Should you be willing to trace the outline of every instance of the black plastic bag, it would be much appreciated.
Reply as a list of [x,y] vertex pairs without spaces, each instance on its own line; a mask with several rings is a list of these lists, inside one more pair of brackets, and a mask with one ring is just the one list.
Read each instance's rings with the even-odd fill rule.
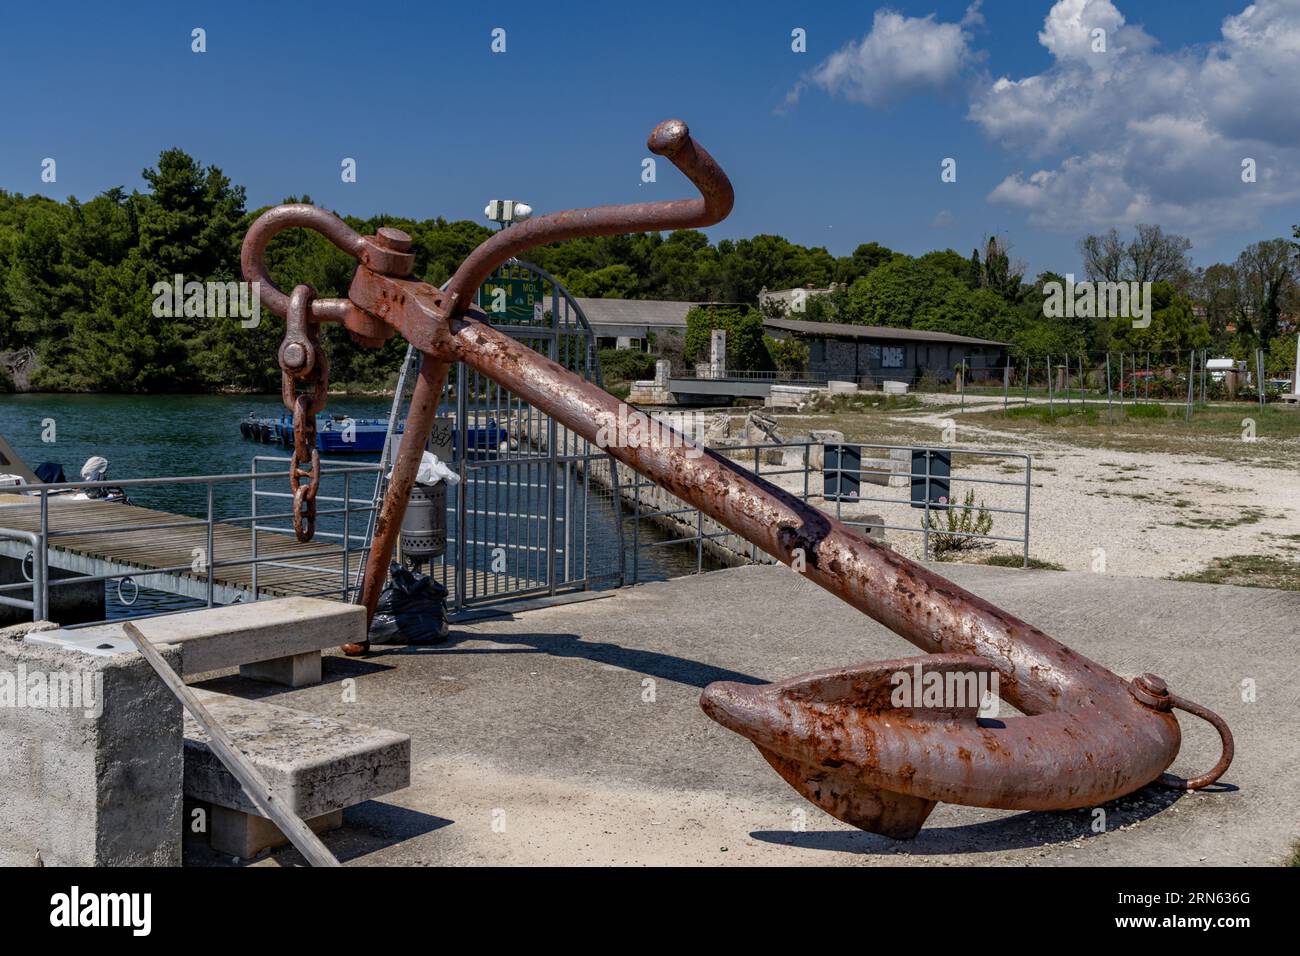
[[370,642],[380,644],[435,644],[444,642],[450,632],[446,616],[446,587],[426,575],[416,573],[394,562],[390,565],[389,581],[382,590],[369,633]]

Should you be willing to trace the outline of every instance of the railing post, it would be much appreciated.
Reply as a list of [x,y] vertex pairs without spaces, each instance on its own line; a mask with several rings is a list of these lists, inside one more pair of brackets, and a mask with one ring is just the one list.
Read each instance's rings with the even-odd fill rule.
[[1107,392],[1107,415],[1108,423],[1113,423],[1112,396],[1111,373],[1109,352],[1107,352],[1105,364]]
[[1052,376],[1052,372],[1051,357],[1049,352],[1046,361],[1047,384],[1049,403],[1049,418],[1054,418],[1054,384]]
[[252,599],[255,603],[258,599],[258,554],[257,545],[258,523],[258,497],[256,485],[258,460],[256,455],[252,462],[251,472],[253,476],[251,480],[251,533],[250,537],[251,563],[251,583]]
[[350,510],[351,506],[350,487],[350,476],[351,472],[345,471],[343,476],[344,482],[343,495],[344,499],[342,573],[343,579],[342,601],[347,602],[349,597],[350,587]]
[[697,563],[696,574],[702,573],[703,526],[703,512],[697,508],[696,510],[697,518],[696,538],[697,548]]
[[207,607],[211,608],[213,604],[214,592],[214,575],[213,568],[215,556],[213,552],[215,539],[213,523],[214,517],[214,483],[210,480],[206,483],[207,493],[207,518],[205,555],[206,575],[206,595]]
[[1027,568],[1029,556],[1030,516],[1030,497],[1032,482],[1032,459],[1031,455],[1026,455],[1025,486],[1025,502],[1023,560],[1022,567]]
[[633,505],[634,515],[632,555],[633,559],[632,580],[633,585],[639,583],[639,538],[640,514],[640,494],[642,475],[633,469]]
[[40,606],[41,620],[48,619],[49,612],[48,561],[49,516],[48,503],[48,492],[42,489],[40,501],[40,515],[41,537],[39,558],[33,557],[33,610],[34,616],[36,609],[37,580],[39,576]]
[[[459,460],[462,480],[456,485],[456,537],[457,541],[455,578],[456,596],[454,606],[456,610],[463,610],[468,576],[466,565],[469,553],[467,541],[467,487],[470,475],[468,445],[468,385],[469,371],[463,363],[455,366],[457,381],[456,406],[456,438],[460,439]],[[532,439],[531,415],[528,420],[528,438]]]
[[[931,450],[927,447],[924,451],[925,468],[923,541],[923,553],[926,560],[930,560],[930,528],[931,524],[930,513],[931,481],[930,477],[931,467]],[[909,475],[912,468],[909,467]]]
[[[558,436],[555,419],[547,416],[547,442],[548,458],[545,466],[547,475],[546,504],[547,519],[546,524],[546,573],[545,578],[550,596],[556,594],[556,563],[555,559],[557,504],[557,487],[558,475],[556,441]],[[553,361],[559,356],[554,351],[556,342],[552,341]]]

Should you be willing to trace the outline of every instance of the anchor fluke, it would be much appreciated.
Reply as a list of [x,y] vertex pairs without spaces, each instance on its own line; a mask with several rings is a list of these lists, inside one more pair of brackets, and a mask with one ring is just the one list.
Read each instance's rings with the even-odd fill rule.
[[[777,683],[758,685],[718,682],[705,687],[700,706],[715,721],[749,739],[778,774],[798,792],[832,816],[861,829],[898,839],[910,839],[917,834],[938,801],[908,792],[917,769],[897,745],[908,737],[931,738],[937,746],[940,734],[956,722],[975,727],[982,697],[991,686],[996,694],[996,671],[986,659],[967,655],[945,654],[869,663],[811,673]],[[891,779],[898,781],[897,788],[879,785]]]

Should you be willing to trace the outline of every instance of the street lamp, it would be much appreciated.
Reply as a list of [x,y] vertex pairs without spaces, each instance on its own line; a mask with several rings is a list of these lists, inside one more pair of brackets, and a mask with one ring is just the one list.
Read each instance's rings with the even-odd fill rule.
[[503,228],[515,223],[524,221],[531,217],[533,210],[530,205],[512,200],[504,200],[494,199],[489,202],[484,211],[486,218],[500,224]]

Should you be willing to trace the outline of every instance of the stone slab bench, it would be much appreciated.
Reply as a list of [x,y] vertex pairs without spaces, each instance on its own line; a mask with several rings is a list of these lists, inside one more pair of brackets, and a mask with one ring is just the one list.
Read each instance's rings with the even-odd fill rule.
[[[185,677],[238,666],[243,677],[296,687],[317,683],[321,680],[321,650],[367,639],[364,607],[316,598],[289,597],[203,609],[135,621],[144,636],[157,645],[178,645],[181,649],[181,674]],[[134,648],[118,622],[83,628],[54,630],[28,636],[29,643],[90,648],[106,644]]]
[[[317,833],[341,826],[343,809],[410,786],[410,737],[400,733],[195,688],[200,700],[269,783],[276,800],[290,808]],[[246,858],[288,842],[272,821],[263,816],[209,746],[207,732],[186,712],[184,722],[184,795],[207,810],[209,844],[220,853]],[[187,813],[187,831],[192,831],[192,814]]]

